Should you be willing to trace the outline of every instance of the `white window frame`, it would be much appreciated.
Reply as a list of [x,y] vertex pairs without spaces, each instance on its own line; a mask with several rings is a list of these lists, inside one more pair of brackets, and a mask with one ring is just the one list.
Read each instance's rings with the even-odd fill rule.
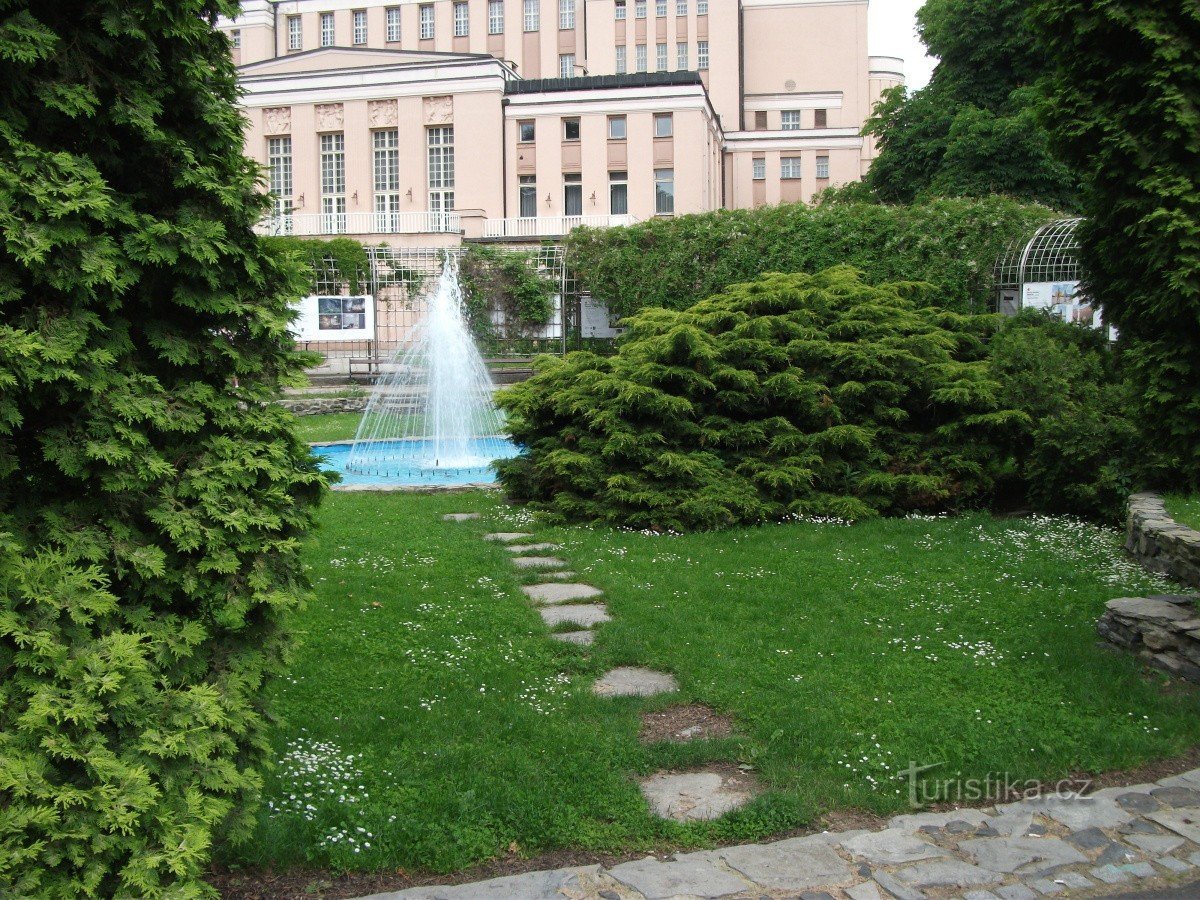
[[322,234],[346,233],[346,197],[345,140],[343,132],[322,133],[319,137],[319,160],[321,195]]
[[685,41],[677,42],[676,65],[677,70],[684,71],[688,70],[689,56],[689,44]]
[[321,47],[330,47],[336,45],[336,24],[334,12],[322,12],[319,16],[319,43]]
[[576,4],[575,0],[559,0],[559,30],[572,30],[576,28]]
[[454,19],[454,36],[459,37],[467,37],[470,33],[470,16],[469,3],[464,0],[456,0],[453,7]]
[[766,176],[766,159],[763,157],[752,158],[752,180],[759,181],[765,180]]
[[669,51],[668,44],[664,42],[656,43],[656,71],[661,72],[666,72],[669,68]]
[[[622,114],[617,115],[609,115],[607,121],[607,134],[609,140],[616,140],[623,141],[627,140],[628,132],[628,128],[627,117]],[[620,122],[619,130],[620,134],[614,134],[614,124]]]
[[780,174],[781,180],[798,180],[802,178],[802,157],[798,156],[783,156],[780,160]]
[[489,35],[502,35],[504,32],[504,0],[488,0],[488,31]]
[[627,70],[627,48],[623,43],[615,46],[615,68],[616,74],[626,74]]
[[428,126],[427,131],[427,178],[429,203],[428,207],[433,228],[437,231],[449,231],[449,215],[455,206],[455,182],[454,131],[453,126]]
[[819,180],[828,180],[830,177],[830,159],[829,155],[817,155],[815,166],[816,178]]
[[781,113],[781,129],[786,131],[795,130],[801,130],[801,112],[798,110],[783,110]]
[[298,51],[303,49],[303,29],[301,16],[297,15],[292,15],[287,17],[288,41],[288,51]]
[[634,0],[635,4],[635,18],[639,19],[643,19],[647,18],[647,0]]
[[536,32],[540,30],[540,0],[524,0],[523,13],[523,28],[526,33],[532,32]]
[[688,14],[688,0],[677,0],[676,5],[676,15],[679,17],[686,17]]
[[290,136],[267,137],[267,159],[268,187],[272,196],[272,232],[276,234],[288,234],[292,232],[293,165],[292,140]]
[[709,11],[709,5],[708,0],[697,0],[697,15],[707,15]]
[[397,6],[386,7],[386,41],[392,43],[401,41],[401,9]]
[[[609,171],[609,201],[610,215],[628,215],[629,207],[628,182],[628,171]],[[614,207],[614,191],[618,188],[622,188],[623,205],[624,209],[618,212]]]
[[697,71],[704,71],[709,69],[709,41],[697,41]]
[[559,59],[559,64],[560,68],[559,73],[559,78],[570,78],[574,77],[576,65],[576,58],[575,54],[560,54]]
[[368,40],[368,18],[366,10],[354,10],[352,13],[352,38],[354,46],[362,46],[367,44]]
[[375,230],[380,233],[398,233],[401,210],[401,198],[399,164],[399,140],[397,128],[372,131]]
[[433,39],[435,35],[435,20],[434,7],[432,3],[426,3],[419,6],[419,36],[421,40],[426,40]]
[[637,73],[645,73],[648,71],[647,44],[637,44],[635,47],[635,68]]
[[656,17],[665,17],[667,14],[668,5],[666,0],[656,0]]
[[614,18],[618,21],[622,21],[627,19],[627,4],[626,0],[616,0],[614,10]]
[[[656,215],[674,215],[675,202],[674,169],[655,169],[654,174],[655,202]],[[663,185],[669,186],[669,192],[662,192]]]
[[[669,112],[665,113],[656,113],[653,117],[653,136],[656,138],[664,138],[673,137],[673,114]],[[665,128],[660,127],[665,124]]]

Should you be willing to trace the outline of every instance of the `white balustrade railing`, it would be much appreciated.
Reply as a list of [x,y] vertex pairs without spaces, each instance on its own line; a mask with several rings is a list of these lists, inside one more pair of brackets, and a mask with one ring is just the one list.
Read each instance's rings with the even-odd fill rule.
[[456,213],[440,212],[365,213],[324,214],[314,213],[267,217],[260,222],[256,229],[260,234],[275,235],[318,236],[341,234],[403,234],[458,233],[462,231],[460,216]]
[[555,216],[523,217],[486,220],[484,224],[484,237],[493,238],[520,238],[564,235],[576,228],[585,226],[599,228],[617,227],[631,225],[637,221],[635,217],[630,215],[580,215],[578,216]]

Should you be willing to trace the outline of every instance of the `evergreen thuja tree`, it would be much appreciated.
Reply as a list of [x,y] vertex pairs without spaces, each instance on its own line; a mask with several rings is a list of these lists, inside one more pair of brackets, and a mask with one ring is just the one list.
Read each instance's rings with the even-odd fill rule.
[[297,551],[323,488],[322,478],[274,398],[300,364],[287,334],[287,303],[302,284],[292,260],[268,252],[250,230],[262,211],[255,166],[243,156],[235,77],[225,39],[211,27],[216,14],[236,11],[227,0],[0,0],[0,617],[0,895],[41,897],[195,895],[205,891],[199,879],[215,837],[247,835],[267,745],[263,685],[280,666],[285,644],[282,620],[307,589]]

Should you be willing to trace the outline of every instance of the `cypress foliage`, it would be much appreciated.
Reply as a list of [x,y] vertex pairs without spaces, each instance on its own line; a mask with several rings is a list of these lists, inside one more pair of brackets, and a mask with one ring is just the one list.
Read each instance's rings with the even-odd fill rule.
[[1030,21],[1044,57],[1055,62],[1054,70],[1043,82],[1050,99],[1045,114],[1061,156],[1079,175],[1084,185],[1083,206],[1087,220],[1080,232],[1088,276],[1087,293],[1102,303],[1106,320],[1120,328],[1126,365],[1136,385],[1136,403],[1142,424],[1160,448],[1181,459],[1185,482],[1200,488],[1200,5],[1191,0],[1041,0],[1033,6]]
[[815,275],[773,274],[731,288],[684,311],[649,309],[634,317],[616,356],[607,359],[585,352],[541,360],[533,378],[501,394],[513,435],[529,452],[500,464],[500,479],[511,494],[565,517],[654,529],[710,529],[782,518],[788,514],[859,517],[957,506],[987,494],[1000,463],[991,432],[1008,430],[1024,414],[999,408],[999,385],[990,375],[983,342],[994,320],[931,309],[921,302],[928,287],[909,283],[867,285],[855,269],[836,267]]
[[292,433],[290,416],[270,401],[301,366],[287,333],[287,301],[302,292],[305,281],[292,256],[266,250],[250,229],[263,211],[256,167],[243,157],[235,78],[226,40],[210,26],[216,13],[234,14],[226,0],[0,0],[0,538],[0,895],[38,897],[200,895],[199,878],[215,836],[247,836],[268,743],[262,689],[285,652],[284,616],[307,590],[297,552],[324,484],[306,448]]

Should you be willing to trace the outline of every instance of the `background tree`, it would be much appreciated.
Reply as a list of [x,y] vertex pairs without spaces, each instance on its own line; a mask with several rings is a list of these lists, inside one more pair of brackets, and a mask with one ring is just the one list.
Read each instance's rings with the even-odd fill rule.
[[1106,320],[1120,328],[1126,365],[1135,383],[1141,421],[1162,448],[1180,457],[1191,486],[1200,485],[1200,7],[1192,0],[1038,0],[1032,18],[1041,55],[1057,64],[1045,83],[1050,102],[1046,116],[1063,159],[1080,174],[1083,186],[1082,205],[1088,220],[1079,232],[1087,270],[1087,293],[1101,303]]
[[886,202],[909,202],[928,196],[984,196],[997,193],[1040,202],[1061,209],[1074,208],[1077,193],[1070,172],[1050,151],[1047,133],[1034,114],[1039,96],[1029,89],[1047,67],[1031,40],[1027,18],[1030,0],[928,0],[917,15],[921,38],[940,61],[928,86],[911,93],[900,87],[887,93],[865,128],[879,140],[880,153],[867,178],[875,197]]
[[236,13],[226,0],[0,0],[0,895],[41,897],[195,895],[214,835],[247,835],[268,742],[262,686],[280,666],[285,642],[281,619],[306,590],[298,548],[324,484],[306,448],[292,433],[290,416],[271,401],[302,365],[287,334],[288,303],[304,282],[292,257],[266,250],[250,229],[263,212],[256,167],[244,157],[235,76],[226,41],[212,26],[215,15]]

